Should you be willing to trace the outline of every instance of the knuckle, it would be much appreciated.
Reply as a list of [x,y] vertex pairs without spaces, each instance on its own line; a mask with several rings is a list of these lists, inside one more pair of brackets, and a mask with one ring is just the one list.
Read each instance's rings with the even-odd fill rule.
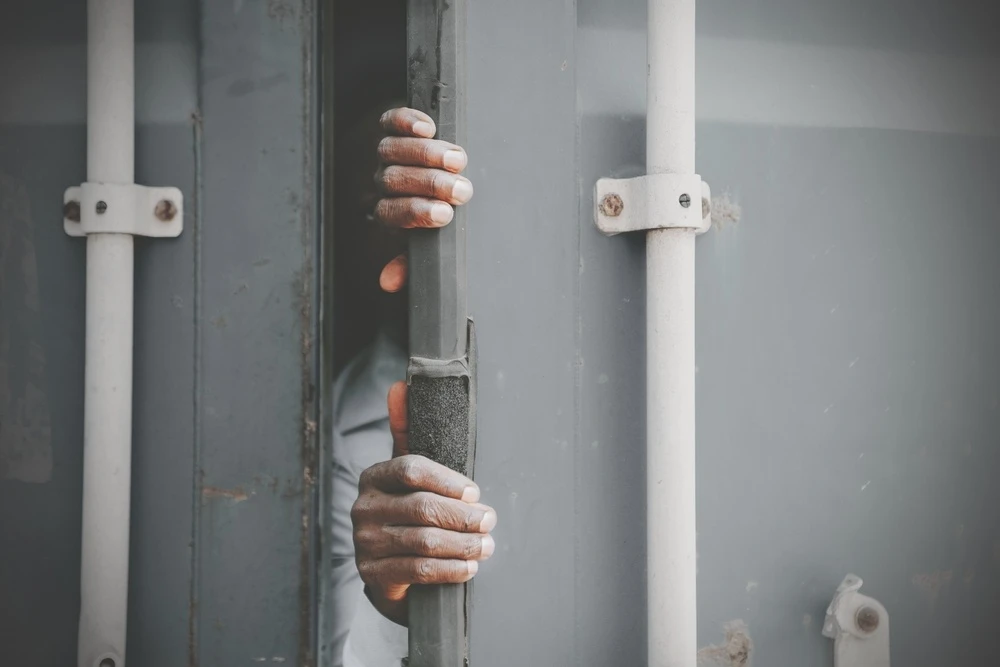
[[422,478],[421,467],[419,461],[411,457],[406,457],[398,459],[399,463],[399,479],[401,483],[408,487],[415,487],[419,485]]
[[391,156],[392,151],[396,143],[395,139],[392,137],[386,137],[379,141],[377,149],[377,153],[383,160],[388,161]]
[[375,209],[375,217],[382,222],[390,222],[395,214],[394,201],[390,199],[382,199],[377,202]]
[[362,558],[358,558],[356,563],[359,575],[364,583],[371,584],[375,582],[374,570],[372,562]]
[[360,526],[354,529],[353,534],[353,539],[356,547],[366,548],[374,542],[374,535],[372,531],[364,527]]
[[446,200],[450,200],[451,196],[451,192],[453,188],[452,183],[452,177],[438,171],[431,176],[431,183],[432,191]]
[[414,505],[414,512],[416,520],[423,525],[436,526],[440,516],[440,508],[438,502],[432,497],[420,494],[415,500]]
[[403,178],[402,169],[397,166],[390,166],[382,170],[381,174],[380,185],[385,189],[389,191],[395,191],[400,189],[403,184]]
[[433,166],[436,151],[433,142],[427,141],[421,141],[418,153],[419,159],[422,165],[427,166]]
[[364,514],[364,507],[362,502],[360,499],[351,506],[350,516],[353,523],[357,524],[357,522],[363,518]]
[[360,495],[351,508],[350,515],[352,522],[357,525],[365,522],[374,511],[377,502],[378,494],[373,492],[365,492]]
[[425,555],[434,555],[443,547],[443,540],[436,534],[430,531],[424,531],[422,535],[419,538],[418,548],[419,552]]
[[474,539],[467,539],[464,545],[463,556],[466,560],[471,560],[476,558],[482,553],[482,540],[473,538]]
[[422,558],[418,560],[416,564],[414,575],[417,583],[422,584],[434,583],[438,567],[433,559]]

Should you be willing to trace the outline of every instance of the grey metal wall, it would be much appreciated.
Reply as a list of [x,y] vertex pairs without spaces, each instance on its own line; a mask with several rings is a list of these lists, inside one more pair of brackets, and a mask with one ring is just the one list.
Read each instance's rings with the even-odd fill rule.
[[[148,667],[188,665],[313,664],[315,660],[319,543],[317,419],[317,166],[315,28],[312,2],[287,0],[215,2],[140,0],[137,4],[137,181],[183,188],[186,200],[185,232],[179,240],[137,243],[135,413],[128,663]],[[47,0],[8,6],[0,23],[0,272],[0,429],[0,631],[7,664],[49,667],[75,664],[79,587],[85,245],[60,230],[63,188],[86,179],[86,3]]]
[[[825,606],[841,576],[853,571],[890,610],[895,663],[911,665],[991,665],[991,623],[1000,613],[1000,491],[996,491],[1000,309],[995,304],[1000,132],[989,9],[949,10],[944,2],[729,0],[701,4],[699,27],[699,167],[708,182],[742,206],[742,217],[699,240],[699,621],[702,646],[722,642],[728,622],[746,622],[758,667],[831,665],[831,644],[818,634]],[[183,187],[190,212],[181,240],[139,243],[130,659],[141,666],[312,664],[323,595],[315,406],[317,266],[316,67],[311,2],[266,1],[196,2],[139,1],[137,174],[142,182]],[[636,173],[643,163],[644,1],[509,0],[470,6],[469,148],[477,194],[470,213],[470,304],[481,342],[479,482],[501,513],[497,552],[476,583],[472,654],[476,665],[638,665],[644,663],[643,245],[640,239],[604,239],[592,228],[590,190],[599,176]],[[82,412],[83,244],[63,236],[59,222],[62,190],[85,178],[84,4],[46,0],[7,8],[0,29],[0,241],[0,564],[0,627],[8,663],[53,667],[73,662],[77,621]]]
[[[991,620],[1000,619],[1000,493],[991,478],[1000,464],[996,286],[1000,283],[997,177],[1000,157],[995,43],[988,5],[937,2],[732,1],[699,4],[699,170],[714,189],[742,207],[742,220],[718,227],[698,241],[699,633],[702,647],[724,643],[727,625],[742,620],[754,643],[753,664],[763,667],[832,666],[832,643],[820,635],[825,609],[843,575],[855,572],[890,611],[894,664],[992,664]],[[645,665],[644,588],[644,252],[641,238],[602,238],[593,227],[591,188],[600,176],[640,173],[644,162],[645,1],[516,1],[472,4],[470,11],[470,151],[477,192],[470,215],[470,309],[477,321],[481,352],[479,476],[485,499],[500,508],[497,554],[477,580],[473,646],[474,664]]]

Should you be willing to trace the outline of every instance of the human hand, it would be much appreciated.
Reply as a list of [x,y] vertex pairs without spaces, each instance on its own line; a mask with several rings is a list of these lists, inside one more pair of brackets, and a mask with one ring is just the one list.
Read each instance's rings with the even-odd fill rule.
[[[378,152],[381,166],[375,177],[383,194],[375,209],[375,217],[386,226],[399,229],[438,228],[449,224],[454,217],[455,207],[466,204],[473,196],[472,182],[460,175],[468,163],[468,158],[463,148],[450,143],[434,139],[437,130],[432,119],[422,112],[407,108],[389,110],[381,118],[381,125],[387,136],[379,143]],[[400,255],[388,263],[381,272],[380,285],[385,292],[396,293],[405,286],[407,278],[407,260],[405,255]]]
[[357,566],[368,597],[382,615],[401,625],[407,625],[407,593],[411,585],[462,583],[469,581],[478,571],[480,561],[488,558],[495,552],[495,540],[489,535],[497,523],[497,514],[492,508],[479,503],[480,491],[476,484],[462,475],[424,457],[408,454],[407,385],[401,381],[391,388],[388,398],[390,427],[393,439],[393,459],[368,468],[361,476],[358,498],[351,512]]

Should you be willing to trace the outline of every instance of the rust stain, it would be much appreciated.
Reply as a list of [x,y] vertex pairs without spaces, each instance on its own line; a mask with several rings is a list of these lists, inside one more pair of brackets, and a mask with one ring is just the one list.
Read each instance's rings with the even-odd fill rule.
[[[301,386],[301,405],[302,525],[300,536],[299,609],[299,634],[297,663],[303,667],[316,667],[317,658],[312,649],[313,590],[315,585],[311,564],[316,539],[312,519],[315,484],[313,472],[319,465],[319,451],[317,439],[317,391],[314,373],[316,358],[314,351],[313,328],[315,316],[313,308],[313,284],[316,270],[313,264],[314,242],[314,228],[317,222],[312,203],[315,192],[313,176],[314,171],[312,146],[316,143],[311,128],[313,124],[313,101],[311,93],[316,75],[314,68],[315,57],[313,39],[301,38],[302,87],[303,93],[301,115],[304,130],[302,138],[303,196],[289,203],[298,216],[302,249],[302,269],[299,276],[298,310],[301,340],[300,362]],[[299,35],[310,35],[316,18],[313,14],[313,4],[302,0],[298,9]],[[279,0],[268,0],[273,5]]]
[[0,172],[0,478],[38,484],[50,481],[53,467],[51,437],[51,417],[47,394],[46,369],[47,360],[42,341],[38,271],[34,240],[35,234],[26,185],[21,181]]
[[933,609],[940,597],[942,592],[948,588],[953,580],[954,574],[953,570],[933,571],[935,572],[917,574],[912,577],[911,582],[920,592],[924,594]]
[[741,620],[735,620],[725,625],[725,640],[722,644],[711,645],[699,650],[697,656],[697,664],[702,665],[720,667],[749,667],[753,646],[746,623]]
[[208,499],[226,499],[238,503],[247,501],[250,496],[243,488],[238,487],[234,489],[227,489],[216,487],[206,486],[202,488],[202,497]]
[[268,0],[267,5],[267,13],[269,18],[278,22],[284,27],[286,21],[295,19],[296,13],[296,8],[292,0]]

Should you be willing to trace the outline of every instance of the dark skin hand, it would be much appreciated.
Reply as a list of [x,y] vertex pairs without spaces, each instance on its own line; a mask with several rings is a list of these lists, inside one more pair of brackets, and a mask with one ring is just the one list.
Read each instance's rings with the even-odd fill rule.
[[[385,196],[376,204],[375,217],[388,228],[403,229],[444,227],[454,218],[454,207],[468,203],[473,195],[473,184],[461,174],[469,162],[464,149],[451,143],[433,139],[436,129],[431,118],[422,112],[410,109],[394,109],[383,115],[381,125],[388,136],[379,143],[378,151],[381,167],[376,175],[376,180]],[[405,255],[399,255],[382,270],[380,285],[384,291],[392,293],[400,291],[406,283],[407,267]]]
[[[402,625],[407,625],[407,595],[410,585],[464,583],[476,576],[480,562],[492,556],[496,545],[490,534],[497,522],[496,511],[480,502],[480,488],[468,478],[426,458],[408,453],[407,383],[394,384],[388,395],[389,422],[393,440],[393,459],[371,467],[361,475],[358,498],[351,511],[357,566],[369,600],[382,615]],[[471,182],[460,174],[469,162],[463,148],[433,138],[437,130],[429,116],[411,109],[397,109],[387,112],[380,121],[387,136],[377,148],[382,165],[376,177],[384,195],[376,206],[376,218],[388,227],[402,229],[443,227],[452,221],[455,207],[469,202],[473,193]],[[379,277],[382,290],[400,292],[407,280],[406,255],[400,255],[387,264]]]

